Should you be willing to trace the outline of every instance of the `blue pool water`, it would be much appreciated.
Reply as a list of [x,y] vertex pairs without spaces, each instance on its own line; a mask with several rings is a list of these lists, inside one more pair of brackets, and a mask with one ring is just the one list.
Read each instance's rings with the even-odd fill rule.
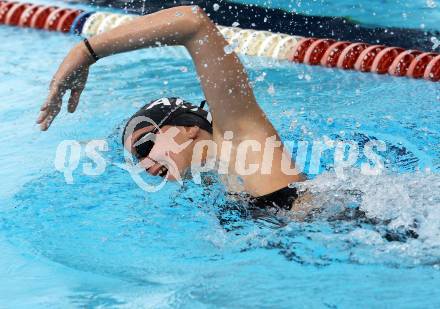
[[424,29],[439,29],[438,21],[440,16],[440,3],[436,0],[415,0],[411,1],[399,0],[374,0],[370,1],[348,0],[311,0],[307,1],[301,0],[293,0],[289,1],[283,0],[239,0],[236,2],[247,3],[251,3],[274,8],[278,8],[312,15],[329,16],[338,16],[349,17],[362,23],[375,25],[390,26]]
[[[387,170],[379,177],[359,175],[359,164],[347,171],[345,180],[333,176],[331,158],[326,157],[317,176],[304,185],[316,195],[317,201],[327,208],[353,202],[354,196],[349,192],[362,192],[362,198],[354,202],[372,218],[380,220],[379,224],[354,221],[330,221],[323,218],[307,223],[290,222],[281,217],[268,216],[255,219],[233,209],[225,208],[220,186],[202,187],[188,181],[181,187],[171,183],[158,193],[146,193],[137,187],[126,171],[117,166],[123,159],[119,143],[118,125],[147,100],[162,96],[181,96],[196,102],[203,98],[191,61],[179,50],[145,50],[102,60],[92,68],[88,84],[77,112],[69,115],[63,111],[49,131],[42,134],[34,123],[51,77],[65,53],[79,39],[59,34],[0,26],[0,145],[0,299],[1,308],[231,308],[247,307],[306,308],[436,308],[440,306],[440,94],[438,83],[334,70],[259,59],[244,59],[259,102],[285,140],[322,140],[335,139],[354,140],[360,144],[376,139],[386,141],[387,151],[382,153]],[[54,166],[55,153],[60,141],[77,140],[83,145],[94,138],[108,141],[109,150],[103,154],[109,164],[101,176],[87,176],[79,169],[73,173],[74,183],[68,184]],[[390,232],[400,236],[408,229],[414,229],[419,238],[401,236],[401,242],[386,240]],[[79,165],[91,162],[83,154]]]

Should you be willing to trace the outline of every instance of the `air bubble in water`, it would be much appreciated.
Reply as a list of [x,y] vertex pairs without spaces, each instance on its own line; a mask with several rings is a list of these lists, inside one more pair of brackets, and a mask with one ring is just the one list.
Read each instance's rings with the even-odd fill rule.
[[311,75],[307,74],[304,76],[305,80],[310,81],[312,79]]
[[234,22],[233,24],[232,22],[232,27],[238,27],[240,24],[238,22]]
[[219,4],[215,3],[213,6],[214,11],[218,11],[220,7]]

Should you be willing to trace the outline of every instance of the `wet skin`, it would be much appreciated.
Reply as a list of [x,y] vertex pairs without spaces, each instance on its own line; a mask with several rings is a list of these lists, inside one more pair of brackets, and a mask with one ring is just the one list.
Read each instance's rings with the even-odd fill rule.
[[[281,169],[283,156],[288,155],[275,129],[257,103],[245,70],[235,52],[226,52],[225,48],[228,44],[214,24],[202,10],[195,6],[181,6],[140,17],[107,32],[93,36],[89,41],[98,56],[102,58],[118,53],[144,48],[157,46],[157,41],[162,45],[183,45],[192,57],[199,79],[213,119],[213,135],[207,138],[219,145],[226,141],[232,143],[230,164],[228,168],[228,179],[241,178],[241,188],[236,188],[230,181],[225,181],[226,187],[233,191],[245,191],[254,196],[266,195],[295,182],[306,179],[299,173],[287,174]],[[64,94],[70,90],[70,96],[68,104],[68,112],[74,112],[86,83],[90,67],[94,62],[82,41],[71,50],[60,66],[52,81],[48,98],[42,107],[38,121],[42,130],[47,130],[60,110]],[[253,140],[264,146],[267,139],[272,137],[281,145],[274,149],[272,158],[264,157],[263,151],[248,151],[245,158],[238,156],[237,148],[244,140]],[[246,164],[271,165],[270,173],[259,170],[251,175],[238,176],[234,165],[237,160],[245,160]],[[189,167],[192,146],[173,158],[180,173]],[[193,129],[180,127],[182,140],[189,140],[189,136],[196,134]],[[157,175],[159,166],[149,166],[148,171]],[[233,131],[233,137],[225,139],[225,133]]]

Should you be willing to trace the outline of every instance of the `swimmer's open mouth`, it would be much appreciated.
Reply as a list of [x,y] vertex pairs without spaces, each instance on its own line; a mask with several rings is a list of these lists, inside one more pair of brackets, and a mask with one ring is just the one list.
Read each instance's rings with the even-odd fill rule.
[[165,177],[167,175],[168,171],[168,169],[164,166],[162,166],[159,171],[158,176],[163,177]]

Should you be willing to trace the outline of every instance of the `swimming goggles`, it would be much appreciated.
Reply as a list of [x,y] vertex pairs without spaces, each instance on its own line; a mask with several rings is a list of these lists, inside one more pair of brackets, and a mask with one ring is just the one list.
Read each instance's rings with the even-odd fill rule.
[[178,105],[169,112],[152,130],[144,134],[134,143],[133,147],[137,153],[135,155],[138,160],[148,157],[151,151],[154,146],[156,138],[156,135],[161,127],[164,126],[166,121],[170,121],[177,110],[180,109],[181,105]]

